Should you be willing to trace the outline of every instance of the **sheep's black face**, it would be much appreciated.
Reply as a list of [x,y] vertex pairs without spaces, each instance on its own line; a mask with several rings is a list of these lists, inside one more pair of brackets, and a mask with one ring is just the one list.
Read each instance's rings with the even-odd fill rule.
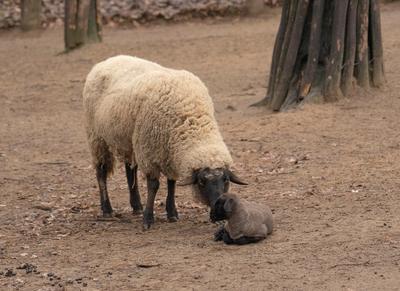
[[244,182],[229,170],[222,168],[213,169],[207,168],[206,168],[195,171],[193,174],[193,180],[192,184],[196,187],[200,195],[202,201],[213,209],[215,203],[220,196],[225,193],[229,191],[229,186],[231,182],[242,185],[248,185]]
[[215,203],[214,207],[211,209],[210,214],[210,220],[213,222],[215,222],[223,220],[228,219],[228,216],[226,211],[225,210],[224,206],[226,201],[222,198],[219,198]]
[[216,201],[221,195],[229,190],[229,178],[222,169],[210,169],[206,169],[200,170],[195,173],[196,177],[195,187],[197,187],[202,201],[209,206],[213,207]]
[[211,169],[209,168],[204,168],[194,171],[192,177],[186,181],[178,184],[179,186],[192,185],[195,187],[196,192],[198,192],[199,196],[198,198],[205,204],[209,206],[213,209],[216,201],[223,194],[229,191],[230,182],[235,183],[241,185],[248,185],[244,182],[238,177],[228,169],[222,168]]

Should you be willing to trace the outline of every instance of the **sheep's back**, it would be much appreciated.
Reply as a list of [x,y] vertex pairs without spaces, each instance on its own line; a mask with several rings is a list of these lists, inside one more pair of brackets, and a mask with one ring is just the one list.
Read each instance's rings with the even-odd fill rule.
[[166,72],[158,71],[144,74],[137,79],[135,93],[145,96],[139,110],[133,136],[133,143],[139,166],[150,169],[157,167],[169,177],[177,179],[181,174],[181,160],[190,148],[208,138],[216,136],[219,142],[220,137],[214,115],[214,109],[212,101],[204,84],[196,76],[186,71],[170,70]]

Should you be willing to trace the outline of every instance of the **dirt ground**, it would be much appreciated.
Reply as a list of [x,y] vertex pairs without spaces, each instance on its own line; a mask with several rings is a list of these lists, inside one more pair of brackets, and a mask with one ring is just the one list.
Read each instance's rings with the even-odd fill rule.
[[[399,194],[400,150],[399,112],[400,106],[400,3],[385,5],[382,12],[387,79],[387,87],[381,91],[359,92],[352,97],[333,104],[309,105],[287,113],[272,114],[263,109],[248,108],[249,104],[262,99],[265,89],[275,34],[279,20],[279,11],[257,17],[243,19],[213,20],[163,26],[142,27],[130,30],[105,29],[103,44],[87,46],[67,55],[58,53],[62,51],[62,29],[50,29],[37,36],[12,31],[0,33],[0,290],[323,290],[400,290],[400,198]],[[156,211],[156,223],[150,231],[142,232],[141,217],[131,216],[124,173],[120,166],[110,182],[110,195],[113,206],[123,217],[118,221],[102,221],[95,218],[99,212],[98,190],[84,133],[81,94],[86,74],[95,63],[115,54],[137,55],[175,68],[184,68],[194,72],[207,84],[214,99],[221,131],[234,157],[236,171],[249,182],[249,186],[233,186],[231,190],[248,199],[269,204],[275,214],[276,230],[266,241],[250,246],[226,246],[211,239],[216,226],[209,222],[207,209],[192,201],[190,188],[179,188],[176,196],[181,219],[176,223],[167,223],[164,209],[165,183],[159,192]],[[142,177],[139,183],[143,201],[146,192]]]

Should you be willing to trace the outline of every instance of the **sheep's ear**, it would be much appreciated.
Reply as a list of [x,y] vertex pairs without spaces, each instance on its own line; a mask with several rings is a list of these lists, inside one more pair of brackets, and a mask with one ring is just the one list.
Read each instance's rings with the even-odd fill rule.
[[230,213],[232,212],[233,207],[234,203],[234,199],[233,198],[229,198],[225,201],[224,206],[224,208],[225,212]]
[[194,172],[191,176],[185,179],[180,182],[177,183],[178,186],[186,186],[194,184],[197,182],[197,172]]
[[243,185],[247,185],[249,184],[243,181],[231,171],[227,169],[226,172],[226,173],[229,177],[230,181],[236,184]]

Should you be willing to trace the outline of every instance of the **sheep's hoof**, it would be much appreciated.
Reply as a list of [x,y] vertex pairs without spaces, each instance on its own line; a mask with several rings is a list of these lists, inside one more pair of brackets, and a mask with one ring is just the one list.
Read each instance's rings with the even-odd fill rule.
[[97,218],[98,221],[104,221],[108,222],[113,221],[117,221],[121,220],[122,216],[121,214],[113,212],[112,213],[106,212],[108,213],[103,213],[102,215],[98,215]]
[[143,230],[146,231],[150,229],[151,228],[151,224],[145,223],[143,225]]
[[113,218],[113,213],[112,212],[110,213],[106,212],[108,213],[103,212],[103,218],[106,218],[104,219],[109,218]]
[[167,209],[167,218],[169,222],[177,222],[179,218],[177,210],[175,208],[169,211]]
[[132,212],[133,215],[139,215],[143,213],[143,209],[141,208],[139,209],[133,209]]
[[150,229],[151,225],[154,224],[154,215],[153,211],[148,211],[146,208],[143,213],[143,229],[146,230]]
[[176,216],[170,216],[172,217],[168,217],[168,222],[172,222],[170,223],[177,222],[178,221],[178,217]]

